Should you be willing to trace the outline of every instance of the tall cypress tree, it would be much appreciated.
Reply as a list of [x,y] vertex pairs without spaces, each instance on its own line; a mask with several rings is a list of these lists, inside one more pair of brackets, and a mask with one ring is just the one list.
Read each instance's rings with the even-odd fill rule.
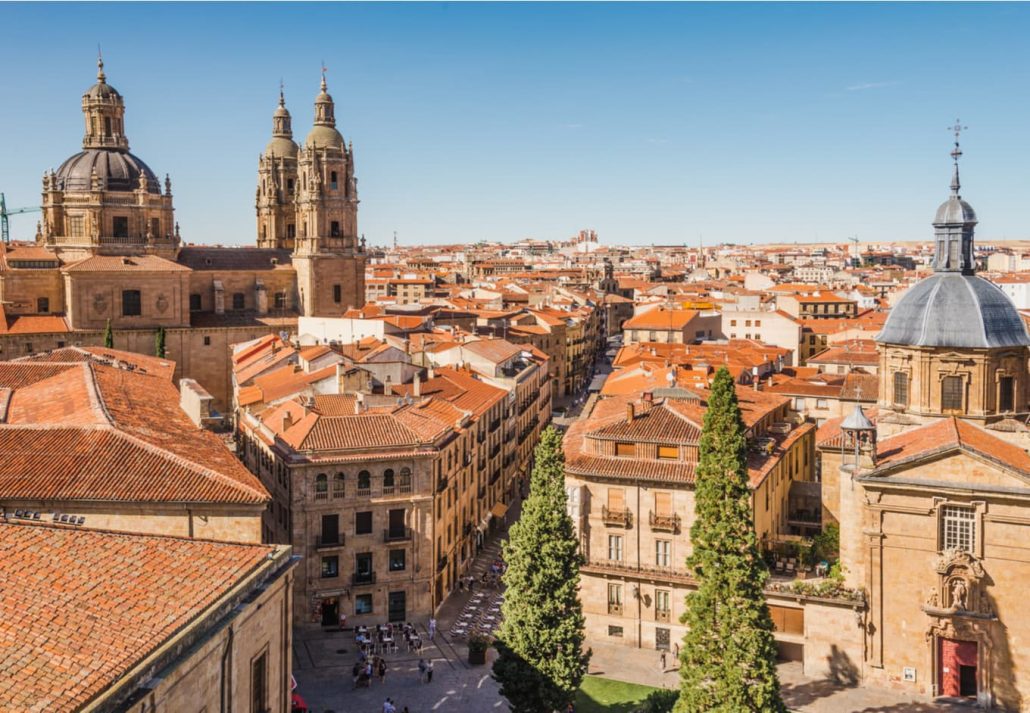
[[166,354],[166,335],[164,327],[159,327],[155,336],[155,356],[161,358],[165,358]]
[[104,346],[107,348],[114,348],[114,338],[111,320],[107,319],[104,335]]
[[687,595],[686,610],[681,620],[688,627],[680,657],[681,691],[675,713],[707,712],[736,713],[747,711],[770,713],[786,712],[775,667],[776,655],[772,621],[764,600],[764,588],[769,572],[760,554],[751,514],[746,435],[732,378],[724,366],[714,377],[703,425],[695,488],[695,519],[691,529],[693,552],[686,562],[698,583],[698,590]]
[[590,653],[583,651],[584,619],[578,596],[579,568],[583,560],[578,548],[573,522],[567,513],[564,483],[564,457],[561,434],[551,426],[543,432],[536,450],[529,497],[523,503],[521,517],[510,529],[509,538],[502,547],[507,569],[502,579],[506,586],[502,622],[495,644],[500,654],[492,667],[494,676],[514,713],[548,713],[565,708],[574,698],[586,671]]

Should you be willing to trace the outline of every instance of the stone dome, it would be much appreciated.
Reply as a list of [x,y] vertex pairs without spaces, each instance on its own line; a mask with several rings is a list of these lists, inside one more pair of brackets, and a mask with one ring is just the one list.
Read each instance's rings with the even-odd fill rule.
[[941,204],[937,210],[933,223],[934,225],[961,224],[977,223],[977,217],[971,205],[967,202],[957,195],[953,195],[947,200]]
[[72,156],[65,161],[56,172],[57,186],[60,190],[75,191],[88,191],[91,187],[93,170],[104,181],[105,191],[135,191],[139,185],[139,178],[141,174],[146,177],[148,193],[161,194],[160,184],[155,174],[141,159],[126,151],[103,149],[87,149]]
[[913,285],[890,311],[883,329],[876,337],[877,342],[893,345],[962,348],[998,348],[1030,345],[1030,336],[1015,306],[1004,292],[994,284],[978,276],[953,272],[939,272]]
[[105,82],[98,82],[89,88],[85,94],[85,98],[92,99],[96,99],[108,101],[113,100],[121,100],[122,98],[119,92],[113,87]]
[[323,125],[314,125],[305,140],[305,145],[309,147],[320,148],[334,148],[342,150],[344,147],[344,139],[338,130],[331,126]]
[[292,139],[281,136],[274,136],[269,142],[266,147],[265,152],[266,156],[272,156],[288,158],[296,158],[299,150],[298,146]]

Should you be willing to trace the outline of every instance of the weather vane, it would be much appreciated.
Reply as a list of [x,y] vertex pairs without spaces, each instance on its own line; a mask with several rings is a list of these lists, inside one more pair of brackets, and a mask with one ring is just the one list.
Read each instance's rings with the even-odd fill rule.
[[952,158],[957,162],[959,157],[961,157],[962,153],[959,146],[959,142],[961,131],[968,130],[968,126],[961,125],[961,120],[957,119],[954,125],[948,128],[948,130],[953,132],[955,137],[955,147],[951,153]]

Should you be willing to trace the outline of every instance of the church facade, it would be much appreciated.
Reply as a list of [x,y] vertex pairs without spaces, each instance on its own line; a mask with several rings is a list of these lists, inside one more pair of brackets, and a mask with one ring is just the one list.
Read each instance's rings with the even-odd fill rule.
[[34,245],[5,245],[0,266],[0,359],[66,346],[101,343],[108,324],[114,330],[115,347],[153,355],[155,331],[165,329],[168,357],[178,363],[179,375],[197,379],[225,407],[230,391],[228,345],[294,326],[298,316],[335,316],[364,303],[364,246],[357,233],[357,185],[352,148],[336,128],[333,99],[328,92],[324,74],[314,105],[314,125],[301,146],[293,140],[291,118],[282,96],[273,115],[273,135],[259,161],[256,204],[257,240],[255,247],[185,246],[175,217],[171,182],[167,174],[163,180],[129,149],[123,96],[108,82],[100,60],[96,82],[81,98],[85,127],[82,150],[43,176],[42,211]]

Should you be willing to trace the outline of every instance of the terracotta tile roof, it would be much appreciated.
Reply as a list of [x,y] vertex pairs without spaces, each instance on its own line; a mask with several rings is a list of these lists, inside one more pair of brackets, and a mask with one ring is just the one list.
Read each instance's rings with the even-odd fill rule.
[[67,333],[72,332],[63,314],[48,314],[46,315],[5,315],[4,319],[0,320],[0,334],[30,334]]
[[699,442],[701,433],[700,425],[690,420],[676,409],[670,401],[656,403],[652,408],[645,408],[630,421],[625,417],[590,431],[588,436],[593,439],[695,445]]
[[948,417],[877,442],[877,471],[891,469],[904,463],[915,461],[957,449],[965,450],[997,463],[1000,467],[1014,470],[1026,476],[1030,475],[1030,455],[1023,449],[999,438],[972,424],[954,417]]
[[164,375],[153,376],[92,361],[61,363],[26,362],[0,363],[0,387],[12,388],[0,432],[0,496],[10,499],[80,499],[116,501],[207,502],[255,504],[267,503],[269,496],[258,480],[232,455],[216,435],[193,424],[179,407],[179,392]]
[[128,365],[130,369],[139,373],[165,378],[172,381],[177,363],[171,360],[97,346],[71,346],[32,355],[12,360],[16,362],[58,362],[62,363],[83,362],[96,362],[107,365],[119,366]]
[[191,268],[154,255],[133,256],[95,255],[71,264],[62,269],[66,272],[189,272]]
[[875,341],[871,339],[856,339],[834,345],[808,358],[806,363],[813,364],[844,364],[858,366],[878,366],[879,356]]
[[14,711],[76,711],[88,704],[207,610],[239,582],[262,565],[277,548],[270,546],[221,543],[0,522],[0,561],[4,562],[4,585],[0,590],[0,701],[0,709]]
[[[842,433],[840,427],[845,417],[836,417],[825,421],[818,427],[816,435],[816,446],[820,448],[833,449],[839,449],[843,446]],[[879,417],[878,407],[862,408],[868,419],[875,424]]]
[[464,349],[480,356],[494,363],[500,363],[519,355],[523,350],[519,347],[503,339],[480,339],[478,340],[465,342],[462,346]]

